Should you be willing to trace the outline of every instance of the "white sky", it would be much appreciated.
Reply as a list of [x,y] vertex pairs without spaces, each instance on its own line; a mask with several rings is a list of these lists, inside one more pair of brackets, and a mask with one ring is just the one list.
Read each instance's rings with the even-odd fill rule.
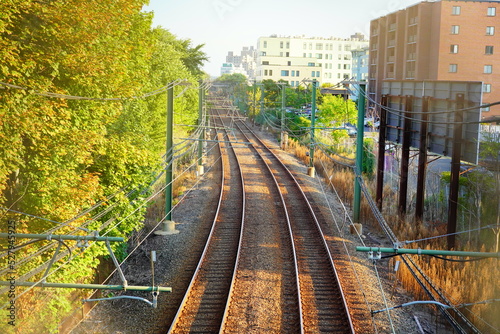
[[421,1],[416,0],[305,0],[300,1],[292,0],[179,0],[175,1],[163,0],[150,0],[150,5],[143,10],[154,12],[154,18],[153,25],[163,27],[182,39],[191,39],[194,45],[205,44],[204,51],[210,59],[203,69],[213,76],[220,76],[220,69],[228,51],[233,51],[238,55],[243,46],[256,46],[257,38],[274,34],[286,36],[304,35],[310,37],[333,37],[347,38],[356,32],[360,32],[368,36],[370,20],[409,6]]

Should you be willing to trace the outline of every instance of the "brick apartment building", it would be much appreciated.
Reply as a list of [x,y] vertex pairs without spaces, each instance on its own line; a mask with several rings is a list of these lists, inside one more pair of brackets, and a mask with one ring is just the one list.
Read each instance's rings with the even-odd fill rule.
[[[380,101],[382,80],[412,80],[479,81],[483,82],[483,104],[500,101],[500,1],[491,1],[442,0],[422,2],[371,21],[369,72],[369,96],[376,101]],[[500,115],[500,105],[482,109],[482,118]]]

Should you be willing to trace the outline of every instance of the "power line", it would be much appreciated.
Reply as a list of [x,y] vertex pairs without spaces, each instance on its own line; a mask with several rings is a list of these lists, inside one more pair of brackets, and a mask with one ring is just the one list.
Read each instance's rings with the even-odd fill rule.
[[70,95],[50,92],[43,92],[25,87],[20,86],[7,83],[3,82],[0,82],[0,85],[15,89],[22,90],[26,91],[32,94],[45,97],[57,98],[69,100],[101,101],[119,101],[130,100],[143,99],[152,96],[164,93],[166,91],[170,88],[174,87],[183,83],[187,81],[187,79],[182,80],[176,79],[168,84],[153,91],[144,94],[139,96],[121,97],[108,98],[92,97],[86,97]]

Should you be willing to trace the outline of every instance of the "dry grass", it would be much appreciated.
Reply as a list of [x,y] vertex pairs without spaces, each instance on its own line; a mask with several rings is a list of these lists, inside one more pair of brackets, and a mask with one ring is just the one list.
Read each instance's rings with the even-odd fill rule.
[[[415,261],[438,288],[443,291],[454,305],[477,302],[494,299],[500,297],[500,287],[498,283],[498,277],[500,277],[500,267],[497,259],[489,259],[471,262],[450,262],[428,256],[412,256]],[[398,194],[389,187],[385,187],[383,200],[384,216],[389,225],[400,240],[416,240],[445,234],[444,226],[435,226],[430,223],[417,222],[407,218],[403,220],[399,218],[397,210]],[[351,169],[334,164],[331,160],[322,153],[315,153],[315,167],[318,174],[323,176],[326,184],[332,183],[345,203],[352,203],[354,194],[353,195],[354,174]],[[498,301],[459,309],[484,333],[496,332],[500,326],[500,309]],[[397,277],[407,291],[411,292],[416,300],[425,300],[429,298],[410,272],[405,266],[400,266]],[[407,247],[419,247],[427,249],[446,249],[446,238],[439,238],[408,245]],[[379,226],[365,200],[362,200],[360,217],[363,223],[378,229]],[[292,141],[288,146],[303,163],[309,164],[308,149]],[[374,193],[375,181],[365,181],[370,190]],[[474,249],[470,245],[463,245],[461,249]],[[394,263],[390,264],[394,269]],[[484,249],[480,251],[488,251]]]

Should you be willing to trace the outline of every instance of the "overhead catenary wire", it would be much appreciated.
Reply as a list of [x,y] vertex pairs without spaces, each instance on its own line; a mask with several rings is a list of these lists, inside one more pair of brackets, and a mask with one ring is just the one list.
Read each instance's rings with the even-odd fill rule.
[[[158,191],[150,196],[130,214],[123,218],[117,223],[106,231],[102,236],[106,235],[111,231],[116,228],[124,221],[136,212],[148,202],[155,198],[158,195],[163,192],[167,185],[165,185]],[[22,280],[28,279],[33,276],[40,273],[45,270],[50,261],[49,259],[44,265],[39,266],[33,270],[29,275],[23,275],[17,279]],[[48,277],[59,270],[63,267],[70,263],[71,259],[73,259],[77,256],[82,254],[94,245],[96,243],[91,243],[89,247],[86,248],[81,252],[75,255],[67,261],[61,264],[56,268],[51,271],[46,277]],[[38,284],[42,282],[40,279],[34,286],[28,288],[20,294],[16,296],[16,300],[17,299],[32,289]],[[61,252],[58,257],[54,263],[58,262],[63,258],[68,255],[68,252]],[[187,168],[178,176],[171,182],[173,182],[193,166],[193,165]],[[10,303],[6,303],[0,307],[0,309],[5,308]],[[69,249],[74,250],[79,247],[75,246]],[[99,233],[106,227],[101,226]],[[154,227],[157,228],[161,222],[161,221]],[[178,204],[171,209],[173,210]]]

